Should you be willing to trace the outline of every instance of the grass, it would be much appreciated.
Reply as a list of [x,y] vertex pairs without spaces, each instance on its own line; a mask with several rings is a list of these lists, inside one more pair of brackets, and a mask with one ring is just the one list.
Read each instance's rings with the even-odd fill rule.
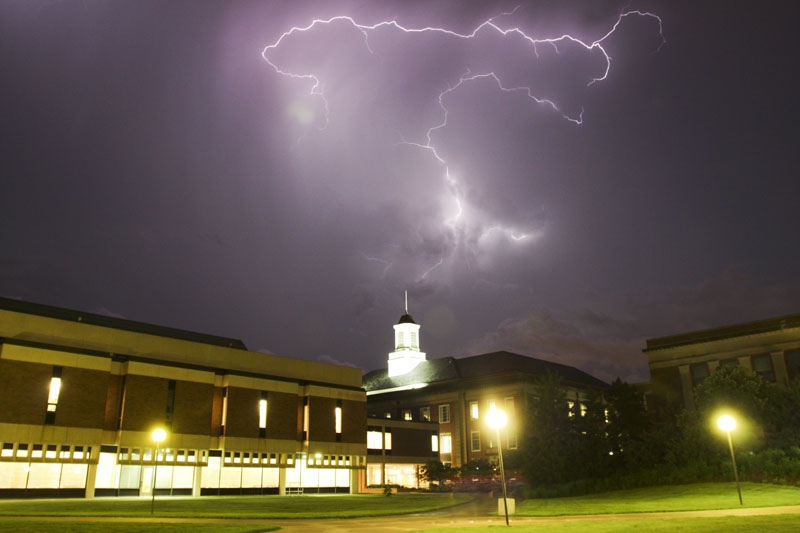
[[0,533],[20,532],[55,533],[160,533],[256,533],[278,530],[278,526],[261,525],[211,524],[184,523],[180,524],[160,523],[114,522],[75,522],[16,521],[0,519]]
[[[602,493],[583,496],[545,499],[533,499],[519,502],[516,510],[518,516],[547,516],[622,513],[704,510],[740,508],[735,483],[702,483],[700,484],[663,486]],[[743,483],[741,487],[744,507],[766,507],[788,505],[800,505],[800,487],[750,483]]]
[[[749,533],[760,530],[772,533],[797,533],[800,522],[800,515],[745,516],[737,516],[706,518],[686,518],[638,520],[615,520],[530,524],[512,524],[514,533],[680,533],[684,532],[699,533]],[[496,532],[509,529],[503,526],[461,528],[458,530],[467,533]],[[454,529],[431,529],[418,532],[420,533],[453,533]]]
[[[460,494],[397,494],[387,497],[381,494],[356,495],[255,496],[243,496],[157,499],[155,505],[155,517],[215,518],[348,518],[415,513],[435,510],[471,501],[471,496]],[[150,499],[109,499],[77,500],[50,500],[0,501],[0,516],[89,516],[150,517]]]

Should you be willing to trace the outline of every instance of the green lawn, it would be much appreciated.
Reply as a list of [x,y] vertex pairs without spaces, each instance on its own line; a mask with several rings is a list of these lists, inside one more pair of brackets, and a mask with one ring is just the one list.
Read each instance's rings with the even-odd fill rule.
[[157,523],[152,524],[132,522],[68,522],[18,521],[4,520],[0,519],[0,533],[18,532],[57,533],[185,533],[258,533],[280,529],[276,526],[212,524],[187,523],[183,524]]
[[[611,492],[575,497],[544,499],[531,499],[517,504],[517,514],[521,516],[545,516],[672,511],[702,510],[736,508],[740,507],[736,490],[735,483],[704,483],[698,484],[654,487]],[[800,487],[751,483],[742,483],[742,492],[744,507],[764,507],[788,505],[800,505]]]
[[[423,512],[456,505],[470,501],[471,497],[463,494],[395,494],[390,497],[379,494],[358,495],[255,496],[227,497],[175,498],[155,499],[155,517],[240,518],[342,518],[401,514]],[[150,499],[124,499],[110,498],[87,500],[52,500],[0,501],[0,516],[91,516],[150,517]]]
[[[800,525],[800,515],[789,515],[698,518],[672,518],[645,520],[623,520],[591,521],[537,524],[529,525],[512,524],[512,532],[517,533],[679,533],[683,532],[700,533],[751,533],[755,531],[767,531],[771,533],[796,533]],[[458,530],[467,533],[496,532],[509,529],[503,526],[464,528]],[[434,530],[423,530],[417,533],[453,533],[454,529],[436,529]]]

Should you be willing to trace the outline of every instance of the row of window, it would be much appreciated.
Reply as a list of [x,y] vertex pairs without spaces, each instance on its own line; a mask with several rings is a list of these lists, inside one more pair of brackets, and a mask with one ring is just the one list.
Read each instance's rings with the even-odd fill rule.
[[191,450],[167,448],[161,448],[157,449],[157,460],[154,448],[134,448],[120,447],[118,454],[118,462],[121,464],[134,464],[152,462],[156,460],[160,463],[173,463],[178,464],[183,463],[191,465],[202,464],[207,464],[208,460],[208,450]]
[[[45,424],[51,425],[55,423],[55,417],[62,385],[61,376],[64,368],[60,366],[54,366],[50,383],[46,413]],[[257,407],[258,413],[259,436],[262,438],[266,437],[268,406],[268,392],[263,390]],[[174,415],[176,380],[169,380],[167,384],[167,398],[164,421],[165,425],[169,428],[172,424]],[[341,441],[342,425],[342,400],[337,400],[333,415],[337,441]],[[223,394],[222,419],[222,431],[223,433],[227,417],[228,397],[226,388]],[[308,427],[308,398],[304,398],[304,419],[303,423],[305,435],[307,435]]]
[[63,461],[87,462],[95,458],[93,448],[88,446],[72,445],[42,444],[4,442],[0,451],[0,459],[11,460],[35,460],[47,462],[48,461]]
[[[481,452],[481,440],[480,431],[470,431],[470,448],[472,452]],[[517,449],[517,440],[516,433],[508,430],[506,446],[509,449]],[[488,443],[488,449],[494,449],[494,439],[490,436]]]
[[[450,404],[443,404],[438,406],[438,423],[449,423],[451,420]],[[508,397],[504,399],[504,408],[507,415],[513,415],[515,411],[515,401],[514,397]],[[479,419],[480,415],[479,402],[473,401],[469,403],[469,411],[471,419]],[[419,407],[419,420],[424,421],[431,421],[430,407]],[[405,409],[403,412],[403,419],[409,421],[414,420],[412,409]],[[496,402],[492,400],[488,402],[490,410],[496,407]],[[391,412],[389,411],[385,412],[386,418],[391,418]]]
[[[753,372],[759,375],[764,379],[772,382],[776,381],[772,358],[770,354],[751,355],[750,361]],[[785,361],[790,380],[800,376],[800,350],[791,350],[784,353]],[[693,386],[696,386],[703,382],[710,374],[708,363],[704,362],[690,365],[690,373]],[[740,361],[738,357],[724,359],[719,361],[719,367],[736,367],[740,366]]]

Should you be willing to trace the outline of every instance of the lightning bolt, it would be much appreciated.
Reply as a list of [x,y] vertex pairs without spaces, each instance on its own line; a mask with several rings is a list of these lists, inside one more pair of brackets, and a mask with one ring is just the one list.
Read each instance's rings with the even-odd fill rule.
[[[603,60],[604,66],[599,74],[588,79],[587,86],[606,80],[610,72],[612,59],[603,43],[614,34],[625,19],[629,17],[649,18],[657,22],[659,36],[661,41],[655,52],[659,51],[666,42],[663,31],[662,19],[655,13],[637,10],[623,10],[611,27],[601,38],[588,42],[568,34],[553,38],[535,38],[516,26],[503,28],[495,21],[501,17],[510,17],[517,11],[518,7],[513,10],[485,20],[468,33],[461,33],[441,27],[429,26],[418,28],[407,27],[392,19],[369,25],[360,23],[350,16],[341,15],[325,19],[315,19],[306,26],[295,26],[281,34],[277,40],[263,49],[262,56],[267,63],[278,75],[311,83],[309,95],[320,98],[324,112],[324,123],[319,129],[325,129],[330,121],[330,106],[325,96],[320,78],[312,72],[295,72],[281,68],[269,57],[286,39],[295,34],[308,32],[319,26],[342,22],[350,25],[362,35],[365,47],[371,54],[376,55],[369,41],[370,33],[381,28],[390,28],[406,34],[434,33],[464,40],[473,40],[482,31],[493,32],[504,38],[515,37],[520,38],[530,46],[535,57],[539,58],[539,46],[546,45],[552,47],[556,54],[560,54],[560,44],[577,45],[589,53],[598,52]],[[435,146],[433,139],[435,132],[447,127],[449,111],[446,105],[446,98],[465,84],[486,81],[493,83],[499,91],[507,93],[522,93],[535,105],[543,106],[575,125],[583,124],[583,108],[578,115],[570,115],[562,110],[554,100],[537,96],[531,86],[508,86],[495,71],[472,73],[468,71],[461,76],[456,83],[439,93],[438,104],[442,112],[442,121],[425,131],[424,142],[418,142],[403,140],[399,143],[428,151],[443,168],[443,177],[454,206],[454,214],[444,219],[443,224],[455,235],[457,243],[469,245],[467,235],[468,228],[464,220],[468,205],[461,182],[451,171],[449,163]],[[498,225],[480,228],[475,242],[495,232],[499,232],[510,241],[519,242],[532,240],[538,232],[530,230],[524,232]],[[423,272],[418,280],[424,280],[435,270],[443,265],[445,257],[441,257],[434,265]],[[362,256],[369,261],[378,261],[385,265],[384,276],[392,265],[389,261],[368,256],[362,252]]]

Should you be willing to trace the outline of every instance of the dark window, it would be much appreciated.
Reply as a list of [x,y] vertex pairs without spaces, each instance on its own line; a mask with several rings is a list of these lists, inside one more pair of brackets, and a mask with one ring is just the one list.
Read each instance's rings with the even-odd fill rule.
[[789,379],[792,380],[797,379],[800,375],[800,350],[791,350],[785,352],[785,358]]
[[167,426],[171,426],[174,416],[175,391],[176,387],[176,380],[169,380],[168,386],[168,390],[166,410],[165,422]]
[[751,358],[753,371],[759,375],[764,379],[768,381],[775,381],[775,377],[770,354],[762,354],[764,355],[754,356]]
[[700,363],[698,364],[694,364],[690,366],[691,375],[692,381],[693,386],[696,386],[703,382],[709,375],[709,371],[707,363]]

